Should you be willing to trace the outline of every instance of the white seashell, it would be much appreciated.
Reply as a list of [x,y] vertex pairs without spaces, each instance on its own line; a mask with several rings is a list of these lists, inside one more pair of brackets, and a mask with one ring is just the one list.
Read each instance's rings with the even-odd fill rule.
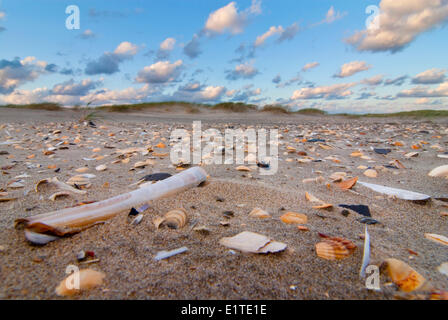
[[431,171],[428,175],[432,177],[448,177],[448,165],[444,165],[436,168]]

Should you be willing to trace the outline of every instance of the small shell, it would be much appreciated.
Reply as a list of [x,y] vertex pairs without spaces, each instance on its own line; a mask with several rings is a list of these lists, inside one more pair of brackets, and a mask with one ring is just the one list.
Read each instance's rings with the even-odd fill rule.
[[445,166],[441,166],[434,169],[428,174],[431,177],[448,177],[448,165],[443,165]]
[[431,234],[427,233],[425,234],[425,238],[433,241],[444,245],[448,245],[448,238],[444,236],[435,234]]
[[251,169],[245,166],[240,166],[236,168],[237,171],[250,172],[251,170]]
[[333,208],[333,205],[331,204],[323,203],[320,205],[314,206],[311,208],[316,209],[328,209]]
[[[57,295],[62,296],[69,296],[77,293],[82,290],[86,290],[101,285],[105,276],[104,273],[89,269],[86,269],[75,272],[62,281],[55,291]],[[77,279],[79,279],[79,283],[75,283]],[[78,288],[75,287],[79,284]]]
[[97,171],[105,171],[107,168],[107,166],[103,164],[104,165],[100,165],[95,168]]
[[89,169],[88,167],[87,167],[82,167],[75,170],[77,173],[85,173],[90,170]]
[[345,172],[334,172],[329,178],[335,182],[339,182],[343,180],[342,179],[347,175]]
[[375,170],[373,169],[370,169],[366,170],[363,174],[368,177],[372,178],[376,178],[378,174],[379,173]]
[[304,214],[292,212],[287,212],[287,213],[281,216],[280,219],[283,222],[287,224],[306,224],[307,222],[307,216]]
[[63,197],[70,196],[70,193],[66,191],[60,191],[62,192],[58,192],[53,194],[49,197],[49,200],[54,201],[59,197]]
[[44,180],[40,180],[35,186],[35,191],[38,192],[39,192],[39,187],[42,183],[43,184],[49,183],[49,179],[42,179]]
[[321,203],[324,202],[311,194],[307,192],[305,194],[306,199],[310,202],[314,202]]
[[140,224],[143,218],[143,214],[138,214],[133,220],[131,223],[131,225],[137,226],[136,225]]
[[358,181],[358,177],[356,177],[354,178],[340,182],[341,183],[336,183],[337,186],[342,189],[345,190],[351,189],[357,182]]
[[385,260],[384,264],[389,275],[392,280],[402,291],[407,292],[411,292],[421,287],[425,281],[425,278],[404,262],[396,259],[391,258]]
[[341,243],[336,241],[330,240],[325,240],[325,241],[317,243],[315,246],[316,252],[317,255],[322,258],[328,260],[338,260],[343,259],[349,256],[350,255],[350,251]]
[[269,218],[272,216],[269,213],[259,208],[254,208],[249,214],[250,217],[260,218],[261,219]]
[[405,154],[405,158],[417,157],[419,154],[418,152],[412,152]]
[[187,222],[187,215],[186,211],[182,208],[178,209],[172,210],[165,214],[166,215],[162,218],[158,218],[154,219],[154,223],[157,229],[162,226],[167,226],[172,229],[179,229],[185,226]]

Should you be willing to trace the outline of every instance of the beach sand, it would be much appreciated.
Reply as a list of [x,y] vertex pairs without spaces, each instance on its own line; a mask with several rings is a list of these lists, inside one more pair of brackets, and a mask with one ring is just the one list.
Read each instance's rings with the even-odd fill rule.
[[[0,202],[0,299],[59,299],[54,290],[66,276],[66,266],[75,265],[103,272],[106,276],[103,285],[68,298],[80,299],[396,299],[399,292],[386,275],[381,275],[381,291],[368,290],[359,275],[364,242],[360,237],[366,226],[358,221],[361,216],[352,211],[345,218],[338,204],[363,204],[369,206],[372,216],[379,224],[369,226],[371,241],[371,264],[380,265],[386,258],[397,258],[409,264],[440,290],[448,290],[448,277],[436,269],[448,260],[448,246],[425,239],[424,234],[431,233],[448,236],[448,217],[440,214],[448,210],[447,203],[433,199],[424,204],[392,198],[372,191],[358,184],[350,191],[340,190],[328,177],[335,172],[346,172],[348,177],[358,176],[361,181],[423,193],[435,197],[448,197],[448,179],[428,177],[428,172],[435,167],[448,164],[448,160],[436,157],[448,150],[448,120],[378,119],[355,119],[343,117],[224,113],[185,114],[137,112],[123,113],[100,112],[94,120],[96,129],[81,121],[79,112],[3,109],[0,115],[0,142],[17,139],[21,143],[0,145],[1,162],[0,189],[18,200]],[[154,157],[155,164],[142,169],[131,170],[137,161],[143,161],[153,156],[136,153],[128,163],[111,164],[117,157],[117,149],[151,146],[160,153],[169,153],[169,139],[171,131],[176,128],[191,130],[194,120],[202,120],[202,129],[215,128],[223,132],[227,127],[278,129],[281,136],[279,150],[279,166],[277,174],[264,176],[254,168],[249,172],[236,171],[237,165],[203,165],[209,176],[207,185],[189,190],[168,198],[152,202],[140,225],[132,226],[125,211],[103,224],[42,246],[35,246],[26,241],[23,230],[13,228],[16,219],[54,211],[88,201],[98,201],[136,189],[132,185],[145,175],[156,172],[179,173],[167,157]],[[249,254],[230,250],[219,243],[221,238],[233,236],[243,231],[256,232],[287,244],[286,251],[274,254]],[[54,201],[47,200],[58,189],[50,186],[37,193],[33,189],[38,180],[55,177],[64,182],[76,174],[75,169],[87,166],[90,173],[96,175],[86,195],[74,195]],[[346,259],[335,261],[324,260],[316,255],[315,246],[321,239],[318,233],[352,240],[358,248]],[[156,229],[152,219],[180,206],[188,212],[188,225],[180,230]],[[307,214],[309,231],[298,231],[297,226],[284,224],[278,217],[289,211]],[[379,169],[377,178],[367,178],[359,167],[385,166],[396,158],[404,165],[406,169]],[[313,204],[305,200],[305,191],[335,206],[332,211],[312,209]],[[100,261],[89,265],[80,265],[75,257],[80,250],[91,250]],[[175,249],[186,246],[188,251],[165,260],[155,262],[154,258],[158,251]],[[262,208],[273,216],[269,219],[250,218],[248,214],[255,208]],[[7,184],[23,174],[30,176],[21,178],[24,188],[12,189]],[[318,142],[301,142],[306,138],[321,138],[332,148],[327,150],[320,147]],[[43,155],[49,144],[55,146],[60,140],[72,143],[57,146],[54,155]],[[298,163],[300,150],[319,162]],[[211,229],[208,235],[199,234],[192,228],[203,225]],[[392,149],[388,155],[376,154],[370,147]],[[349,155],[358,150],[370,158],[373,162]],[[303,179],[314,178],[323,177],[324,182],[303,183]],[[405,158],[404,153],[419,152],[418,158]],[[107,164],[107,171],[97,172],[95,166]],[[226,220],[223,211],[233,211],[235,216]],[[167,149],[154,148],[160,142],[166,143]],[[338,157],[339,163],[324,159],[330,156]],[[105,156],[100,160],[84,160],[98,155]],[[287,153],[287,146],[294,147],[297,152]],[[228,221],[230,226],[221,226],[220,221]],[[413,150],[411,145],[419,145],[421,149]],[[404,146],[390,145],[398,141]]]

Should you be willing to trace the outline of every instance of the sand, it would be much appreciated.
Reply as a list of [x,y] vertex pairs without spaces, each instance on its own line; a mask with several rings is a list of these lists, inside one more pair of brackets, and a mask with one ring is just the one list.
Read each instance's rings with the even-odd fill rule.
[[[359,176],[362,181],[424,193],[436,197],[448,197],[448,183],[447,179],[427,177],[428,171],[447,162],[436,155],[448,151],[448,120],[352,119],[341,117],[287,116],[267,114],[252,115],[225,113],[206,114],[132,113],[100,113],[94,121],[96,129],[79,121],[79,112],[3,109],[0,116],[0,142],[8,140],[8,132],[24,149],[18,149],[13,145],[0,145],[2,170],[0,186],[18,200],[0,203],[0,299],[59,299],[54,290],[65,277],[68,264],[105,272],[106,278],[101,286],[71,297],[78,299],[395,299],[400,293],[387,276],[381,275],[381,292],[368,290],[359,276],[364,242],[359,236],[366,226],[358,221],[361,216],[353,211],[345,218],[337,204],[363,204],[369,206],[373,217],[381,223],[369,226],[372,244],[371,264],[380,265],[384,259],[394,257],[409,264],[439,289],[448,291],[448,277],[437,271],[437,267],[448,260],[448,247],[425,239],[425,232],[448,236],[448,217],[439,214],[447,209],[442,201],[432,200],[424,204],[389,198],[356,184],[352,192],[339,190],[328,178],[333,172],[344,171],[350,176]],[[151,156],[134,155],[128,163],[111,164],[117,157],[116,150],[131,147],[142,147],[168,141],[171,129],[183,127],[191,130],[192,120],[202,120],[203,130],[211,127],[223,130],[230,126],[245,128],[251,127],[278,128],[283,137],[280,147],[279,171],[274,176],[261,176],[257,170],[241,172],[235,170],[236,165],[214,165],[202,166],[210,176],[208,184],[162,200],[154,201],[139,225],[132,227],[126,211],[101,225],[42,246],[35,246],[26,241],[23,231],[14,229],[14,220],[73,206],[84,201],[98,201],[135,189],[134,183],[147,174],[157,172],[178,173],[167,157],[155,157],[155,165],[130,171],[135,163]],[[243,231],[257,232],[287,244],[287,250],[278,254],[258,255],[231,251],[218,243],[221,238],[235,235]],[[53,187],[45,188],[39,194],[34,191],[35,182],[54,176],[65,182],[82,166],[87,166],[96,176],[86,194],[51,201],[47,198],[57,190]],[[358,246],[355,252],[343,261],[329,261],[317,257],[314,247],[320,240],[318,232],[351,240]],[[186,208],[189,218],[188,226],[179,230],[155,229],[152,219],[178,207]],[[278,218],[288,210],[308,215],[307,231],[299,231],[296,226],[283,224]],[[383,166],[398,158],[407,169],[380,170],[377,178],[366,178],[358,166]],[[82,136],[81,143],[69,144],[66,150],[57,149],[52,157],[44,155],[45,143],[56,144],[64,135],[72,143],[78,132]],[[330,161],[299,163],[295,159],[303,159],[297,153],[285,154],[287,146],[292,146],[317,160],[336,155],[341,163]],[[332,211],[316,210],[305,198],[306,191],[336,206]],[[80,265],[75,258],[80,249],[94,251],[99,262],[89,265]],[[188,251],[165,260],[155,262],[154,258],[158,251],[175,249],[186,246]],[[317,143],[301,142],[303,131],[316,134],[311,137],[324,139],[333,149],[324,151]],[[247,214],[256,207],[269,211],[273,218],[263,220],[251,218]],[[22,178],[25,188],[13,189],[7,187],[7,183],[23,173],[30,176]],[[194,226],[206,225],[211,231],[207,236],[193,231]],[[359,149],[375,163],[349,156]],[[385,156],[374,153],[370,147],[393,149],[391,153]],[[303,183],[302,179],[324,177],[325,183]],[[419,152],[419,157],[407,159],[404,154],[413,151]],[[94,167],[105,163],[109,169],[98,173]],[[223,211],[234,211],[234,218],[225,219]],[[97,154],[105,156],[103,160],[85,161]],[[57,173],[47,167],[53,164],[61,170]],[[404,142],[402,147],[390,146],[395,141]],[[421,143],[421,149],[413,150],[410,146]],[[230,226],[221,226],[220,221],[228,221]],[[159,132],[160,136],[153,140],[153,132]],[[55,130],[61,130],[61,134],[51,134]],[[28,168],[26,164],[42,166]],[[97,146],[101,152],[92,152]],[[157,151],[169,152],[168,148]]]

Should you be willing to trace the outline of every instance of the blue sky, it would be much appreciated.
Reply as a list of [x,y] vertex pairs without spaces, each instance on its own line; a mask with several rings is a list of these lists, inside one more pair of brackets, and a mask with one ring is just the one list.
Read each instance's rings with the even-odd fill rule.
[[[447,42],[448,0],[370,0],[308,1],[286,0],[252,0],[228,1],[196,0],[140,1],[112,1],[2,0],[0,4],[0,104],[16,103],[55,102],[68,106],[85,105],[93,100],[93,105],[135,103],[149,101],[180,100],[207,103],[226,101],[239,101],[261,105],[280,103],[295,109],[313,107],[333,112],[385,112],[418,109],[448,109]],[[80,30],[66,29],[66,8],[75,4],[80,10]],[[375,5],[378,11],[366,13],[366,7]]]

